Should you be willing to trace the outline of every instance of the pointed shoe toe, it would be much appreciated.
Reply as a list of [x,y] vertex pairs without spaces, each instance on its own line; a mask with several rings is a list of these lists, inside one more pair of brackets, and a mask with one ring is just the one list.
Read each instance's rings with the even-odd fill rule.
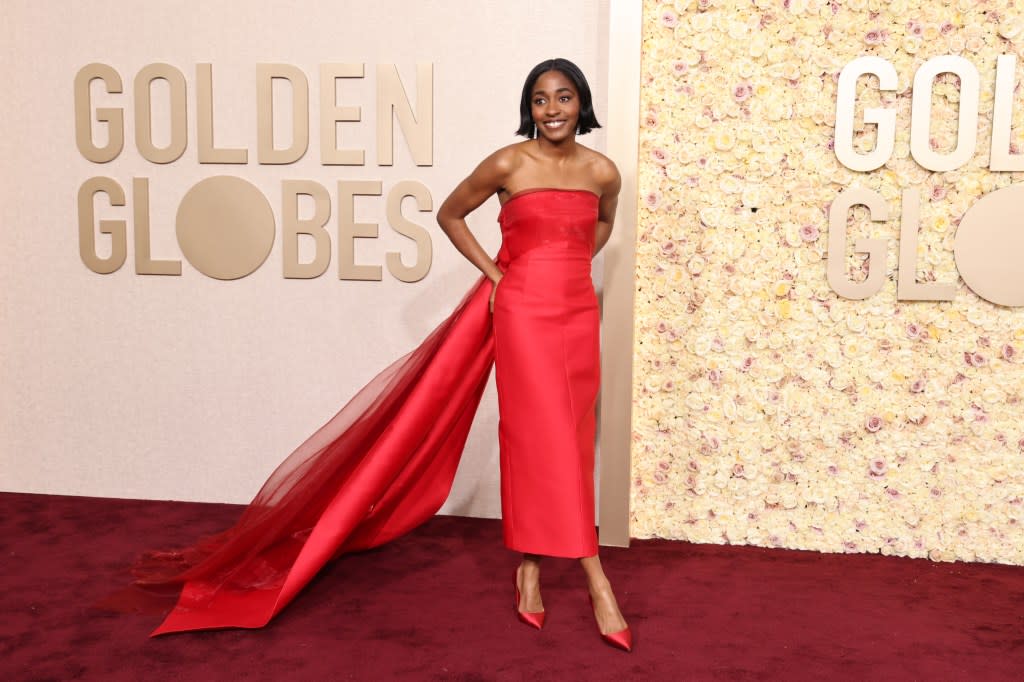
[[520,596],[520,592],[518,586],[518,576],[514,577],[514,606],[518,619],[525,624],[539,630],[543,627],[546,615],[544,610],[536,612],[523,612],[519,610]]
[[[628,626],[624,629],[613,633],[605,634],[600,632],[600,628],[598,625],[598,632],[603,641],[610,646],[627,652],[631,652],[633,643],[631,630]],[[594,605],[593,598],[588,593],[588,599],[592,609]]]
[[631,630],[627,627],[626,629],[613,633],[605,634],[601,634],[602,640],[608,645],[622,650],[626,652],[631,652],[633,644]]
[[523,623],[539,630],[543,628],[545,617],[545,611],[533,612],[522,612],[517,609],[516,611],[518,619]]

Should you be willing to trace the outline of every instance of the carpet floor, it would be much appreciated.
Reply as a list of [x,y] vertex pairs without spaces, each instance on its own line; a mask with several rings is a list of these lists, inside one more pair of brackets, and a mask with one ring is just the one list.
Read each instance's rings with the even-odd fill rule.
[[160,616],[106,612],[94,606],[129,580],[126,568],[141,549],[180,545],[229,525],[240,511],[236,506],[0,493],[0,680],[917,680],[1024,680],[1024,568],[981,564],[946,564],[873,555],[838,555],[663,541],[635,541],[629,550],[602,548],[602,558],[635,635],[635,651],[628,655],[603,645],[597,636],[576,562],[550,559],[542,568],[547,625],[540,633],[517,622],[512,611],[511,578],[518,557],[502,547],[500,521],[437,516],[414,533],[380,549],[346,557],[330,565],[267,629],[252,631],[230,630],[147,638]]

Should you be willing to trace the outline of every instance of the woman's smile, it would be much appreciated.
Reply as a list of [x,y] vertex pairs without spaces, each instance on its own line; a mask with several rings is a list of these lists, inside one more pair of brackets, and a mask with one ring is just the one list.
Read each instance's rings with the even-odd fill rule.
[[560,142],[574,136],[579,118],[580,106],[578,93],[573,82],[560,72],[553,69],[537,78],[532,94],[532,117],[540,136],[553,142]]

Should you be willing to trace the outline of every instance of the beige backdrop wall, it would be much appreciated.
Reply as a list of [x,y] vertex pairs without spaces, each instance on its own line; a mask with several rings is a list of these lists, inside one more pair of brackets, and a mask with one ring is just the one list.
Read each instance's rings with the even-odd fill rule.
[[[992,304],[974,294],[958,276],[953,244],[961,218],[982,196],[1024,179],[1022,174],[989,168],[997,55],[1017,55],[1014,99],[1012,153],[1023,149],[1024,111],[1020,98],[1024,33],[1019,8],[1010,1],[677,0],[645,3],[639,179],[632,535],[845,552],[875,552],[923,557],[1024,563],[1024,432],[1022,425],[1024,310]],[[931,172],[909,155],[914,74],[933,56],[963,56],[980,74],[979,120],[966,120],[963,136],[977,130],[977,151],[959,168]],[[866,109],[882,107],[896,114],[894,154],[877,170],[855,173],[839,162],[834,151],[838,76],[845,65],[864,54],[884,58],[898,74],[894,90],[880,94],[877,77],[858,80],[854,143],[860,154],[876,148],[876,128],[863,122]],[[840,297],[826,279],[829,207],[840,193],[854,186],[878,192],[890,216],[871,223],[864,208],[852,210],[841,265],[842,276],[855,283],[876,271],[883,288],[862,301]],[[915,279],[924,283],[952,283],[953,301],[897,301],[901,212],[907,208],[905,189],[921,200]],[[960,91],[955,78],[944,74],[933,85],[929,148],[942,156],[954,152]],[[853,251],[858,238],[884,239],[884,251],[869,261]]]
[[[519,89],[529,68],[542,59],[563,55],[580,63],[594,87],[599,117],[604,115],[607,4],[576,0],[561,3],[474,1],[408,2],[210,2],[136,3],[124,2],[4,2],[0,51],[7,89],[2,111],[0,221],[7,235],[0,257],[0,490],[236,502],[247,501],[276,464],[381,368],[411,348],[453,308],[477,277],[435,226],[433,214],[449,190],[486,154],[516,140]],[[419,214],[407,199],[404,214],[430,232],[434,262],[424,280],[400,283],[384,269],[382,282],[338,281],[336,251],[326,273],[315,280],[283,279],[281,242],[282,180],[314,180],[329,190],[332,206],[327,230],[336,246],[337,180],[380,180],[385,194],[400,180],[416,180],[429,188],[434,210]],[[269,258],[253,275],[229,282],[208,278],[184,261],[173,230],[178,201],[194,183],[219,173],[240,176],[260,189],[274,211],[277,233]],[[183,261],[181,277],[137,275],[130,241],[127,265],[107,276],[89,271],[79,259],[76,196],[83,181],[97,175],[111,176],[130,193],[133,178],[148,177],[153,257]],[[310,83],[310,146],[304,158],[288,166],[256,163],[256,66],[276,62],[295,65]],[[180,160],[162,166],[143,160],[134,144],[133,79],[144,65],[166,61],[186,75],[189,146]],[[376,65],[394,62],[414,105],[418,62],[433,63],[434,159],[430,167],[416,167],[397,127],[394,166],[376,165]],[[96,105],[126,107],[126,144],[121,156],[106,165],[87,162],[75,148],[72,86],[78,69],[92,61],[111,65],[125,82],[123,95],[103,95],[95,85]],[[498,516],[496,404],[490,389],[481,408],[446,512]],[[338,84],[339,104],[361,107],[362,121],[342,124],[343,147],[366,149],[366,166],[322,166],[319,159],[319,64],[332,62],[365,64],[365,77]],[[198,63],[212,63],[216,144],[250,150],[247,165],[200,165],[196,154],[196,67]],[[356,221],[380,224],[380,238],[356,242],[356,262],[383,265],[385,251],[398,251],[412,263],[415,247],[387,225],[384,196],[356,198]],[[497,250],[496,200],[474,215],[470,223],[488,249]],[[167,90],[154,86],[156,143],[168,141]],[[98,200],[98,219],[125,219],[132,230],[132,206],[109,208]],[[288,115],[274,123],[282,141],[288,142]],[[287,103],[288,89],[275,89],[275,102]],[[585,139],[603,149],[603,133]]]

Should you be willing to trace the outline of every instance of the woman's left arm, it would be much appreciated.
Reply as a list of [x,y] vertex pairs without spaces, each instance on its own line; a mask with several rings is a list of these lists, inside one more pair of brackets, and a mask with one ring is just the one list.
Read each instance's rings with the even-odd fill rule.
[[621,177],[613,162],[605,158],[598,168],[599,181],[602,187],[602,191],[599,204],[598,220],[595,235],[594,256],[602,249],[610,237],[613,226],[621,183]]

